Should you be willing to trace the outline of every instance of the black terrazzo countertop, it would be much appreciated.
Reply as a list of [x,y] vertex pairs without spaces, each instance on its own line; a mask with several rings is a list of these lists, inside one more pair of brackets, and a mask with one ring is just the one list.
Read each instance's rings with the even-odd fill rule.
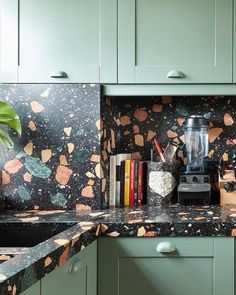
[[[50,272],[67,261],[71,257],[86,247],[99,236],[122,237],[148,237],[169,236],[173,237],[177,236],[181,237],[222,236],[229,237],[236,236],[236,205],[228,205],[223,207],[217,206],[198,206],[186,207],[175,205],[167,207],[148,207],[111,209],[102,211],[83,211],[79,212],[73,211],[42,211],[34,210],[22,212],[7,212],[0,215],[0,225],[5,224],[18,224],[22,223],[29,226],[39,226],[39,224],[64,223],[71,225],[75,224],[68,229],[38,245],[33,247],[15,251],[18,255],[0,265],[0,295],[19,294]],[[0,248],[0,255],[8,252],[6,248]],[[11,252],[15,252],[12,247]]]

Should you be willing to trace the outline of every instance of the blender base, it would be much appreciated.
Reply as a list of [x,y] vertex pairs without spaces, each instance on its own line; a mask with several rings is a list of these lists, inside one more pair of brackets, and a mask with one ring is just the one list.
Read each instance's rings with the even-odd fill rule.
[[179,204],[184,205],[209,205],[211,202],[211,190],[210,175],[204,174],[184,174],[186,175],[181,175],[180,179],[180,183],[178,186],[178,200]]

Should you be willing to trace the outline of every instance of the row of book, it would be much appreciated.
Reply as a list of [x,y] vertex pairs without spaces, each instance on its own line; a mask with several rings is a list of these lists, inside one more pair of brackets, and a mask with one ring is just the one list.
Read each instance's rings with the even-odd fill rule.
[[142,161],[135,160],[131,160],[131,154],[119,154],[115,155],[110,155],[110,167],[109,190],[109,206],[111,207],[132,206],[141,205],[146,203],[146,181],[147,167],[146,162]]

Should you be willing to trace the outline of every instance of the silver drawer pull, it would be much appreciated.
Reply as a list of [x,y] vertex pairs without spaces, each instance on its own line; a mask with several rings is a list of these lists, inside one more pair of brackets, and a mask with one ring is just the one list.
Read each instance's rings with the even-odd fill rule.
[[74,261],[70,264],[68,268],[68,272],[72,274],[79,271],[79,270],[82,266],[83,264],[81,260],[79,259],[74,259]]
[[176,248],[171,242],[166,241],[159,243],[156,247],[156,251],[159,253],[171,253],[176,251]]
[[52,72],[50,75],[51,78],[68,78],[68,76],[66,72],[62,71],[55,71],[57,72]]
[[167,75],[167,78],[172,78],[181,79],[185,77],[184,73],[180,71],[174,70],[170,71]]

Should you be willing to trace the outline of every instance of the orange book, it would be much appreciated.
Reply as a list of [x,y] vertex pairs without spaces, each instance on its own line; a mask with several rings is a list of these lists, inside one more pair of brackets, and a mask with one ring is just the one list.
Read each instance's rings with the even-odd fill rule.
[[124,206],[129,206],[130,192],[130,172],[131,160],[125,160],[125,173],[124,190]]

